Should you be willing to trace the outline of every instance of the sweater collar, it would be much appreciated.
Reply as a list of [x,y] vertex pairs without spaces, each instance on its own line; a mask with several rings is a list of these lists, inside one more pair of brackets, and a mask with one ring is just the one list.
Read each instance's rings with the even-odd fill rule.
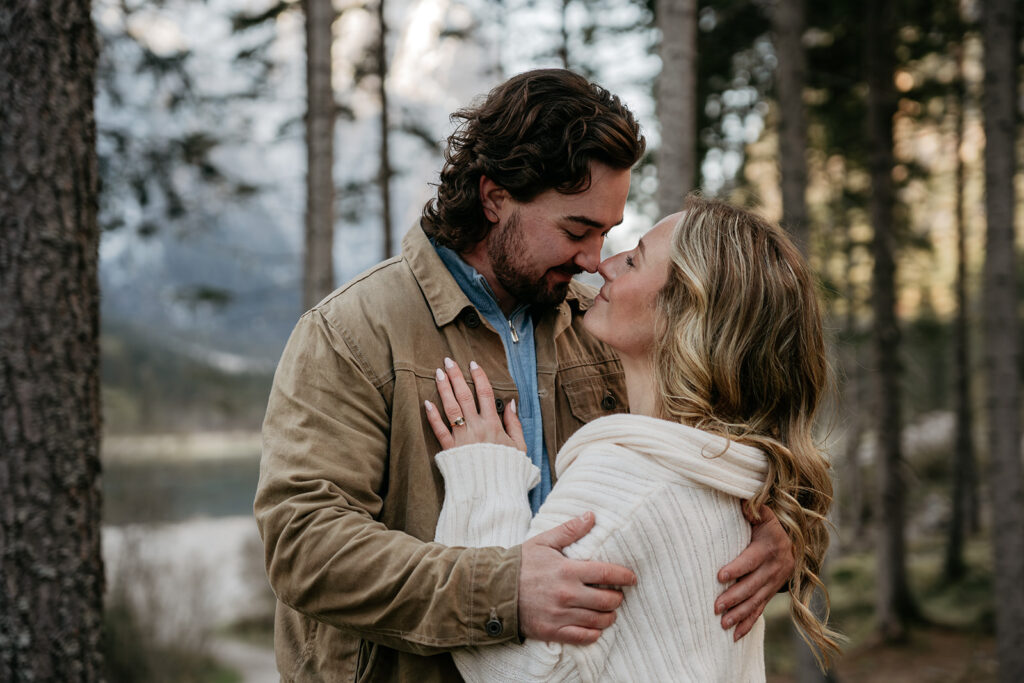
[[674,473],[716,490],[745,499],[753,497],[764,483],[768,468],[767,457],[762,450],[724,437],[681,424],[642,415],[619,414],[600,418],[589,423],[575,433],[566,443],[557,456],[556,471],[559,477],[575,461],[586,448],[598,444],[621,447],[647,455]]

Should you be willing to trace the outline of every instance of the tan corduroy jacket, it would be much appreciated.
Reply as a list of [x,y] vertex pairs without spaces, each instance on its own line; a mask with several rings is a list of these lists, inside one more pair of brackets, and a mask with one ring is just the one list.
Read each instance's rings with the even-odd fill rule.
[[[299,320],[277,368],[263,429],[263,455],[254,511],[265,546],[267,572],[278,601],[275,623],[275,643],[279,669],[285,681],[460,681],[448,651],[461,646],[497,643],[518,638],[517,601],[520,550],[450,548],[431,542],[444,497],[443,480],[432,457],[441,449],[424,418],[423,399],[439,403],[433,374],[448,355],[465,368],[474,359],[489,373],[500,411],[516,394],[501,339],[477,313],[417,225],[404,237],[402,255],[384,262],[340,288]],[[537,318],[535,330],[539,391],[546,447],[552,458],[573,432],[593,418],[627,409],[622,369],[611,351],[581,330],[582,315],[591,301],[592,290],[574,282],[565,303]]]

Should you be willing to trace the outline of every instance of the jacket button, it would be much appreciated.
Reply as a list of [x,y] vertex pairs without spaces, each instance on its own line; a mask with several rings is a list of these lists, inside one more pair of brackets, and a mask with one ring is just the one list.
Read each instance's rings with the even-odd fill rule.
[[601,407],[606,411],[610,411],[616,408],[617,404],[615,397],[609,394],[604,397],[601,402]]
[[501,620],[495,617],[491,617],[485,624],[485,629],[487,634],[492,637],[496,637],[501,635],[503,631],[503,626]]
[[465,317],[465,322],[468,327],[473,328],[477,328],[480,324],[480,318],[478,313],[474,310],[470,310]]
[[505,402],[500,398],[495,398],[495,407],[498,414],[503,414],[505,407]]

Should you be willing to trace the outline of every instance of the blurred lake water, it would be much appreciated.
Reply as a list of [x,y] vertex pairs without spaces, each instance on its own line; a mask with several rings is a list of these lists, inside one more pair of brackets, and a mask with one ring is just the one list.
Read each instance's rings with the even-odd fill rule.
[[259,434],[221,434],[111,438],[105,443],[103,469],[104,514],[103,549],[108,581],[108,598],[127,599],[139,614],[151,617],[161,639],[180,642],[194,639],[198,648],[208,633],[241,620],[272,613],[273,598],[264,574],[261,543],[252,513],[252,502],[259,474]]
[[105,464],[103,474],[104,520],[107,525],[178,522],[198,517],[222,517],[234,515],[250,515],[259,472],[259,451],[245,457],[167,459],[115,460]]

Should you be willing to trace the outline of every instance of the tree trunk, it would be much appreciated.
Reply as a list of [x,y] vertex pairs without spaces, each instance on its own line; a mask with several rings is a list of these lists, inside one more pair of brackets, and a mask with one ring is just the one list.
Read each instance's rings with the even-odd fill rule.
[[843,246],[845,261],[841,280],[843,284],[843,295],[847,303],[843,334],[847,342],[841,345],[840,355],[845,377],[844,389],[842,397],[847,424],[843,458],[843,473],[840,477],[841,490],[840,528],[846,529],[850,545],[856,549],[864,548],[866,532],[865,523],[867,510],[860,453],[865,425],[865,416],[870,412],[865,395],[865,378],[860,356],[857,310],[859,299],[854,277],[854,269],[857,246],[853,234],[853,223],[846,219],[845,194],[845,170],[840,178],[831,201],[833,222],[843,226]]
[[964,558],[964,538],[970,527],[970,513],[975,475],[972,429],[973,418],[970,391],[970,362],[966,286],[966,241],[965,236],[966,220],[964,202],[965,169],[960,153],[964,132],[964,110],[966,102],[966,89],[963,82],[963,65],[962,46],[957,47],[957,56],[960,84],[954,105],[955,117],[957,258],[957,273],[955,287],[957,310],[953,323],[953,352],[955,417],[956,421],[952,468],[952,512],[949,524],[949,537],[944,567],[945,580],[953,581],[962,577],[966,569]]
[[6,0],[0,17],[0,251],[0,681],[93,681],[102,679],[101,632],[104,579],[101,549],[100,433],[98,247],[96,130],[94,116],[95,76],[98,50],[88,0]]
[[1007,683],[1024,681],[1024,561],[1024,513],[1022,495],[1020,449],[1017,310],[1015,269],[1014,216],[1016,59],[1014,0],[990,0],[984,4],[983,28],[985,83],[984,91],[985,181],[987,232],[985,275],[985,345],[988,406],[990,477],[993,517],[992,531],[995,579],[997,652],[999,664],[999,680]]
[[[804,255],[808,256],[810,247],[805,194],[807,178],[805,123],[803,92],[805,80],[805,58],[802,40],[805,19],[803,0],[776,0],[772,13],[775,52],[777,56],[776,81],[779,110],[779,138],[780,176],[783,206],[783,223]],[[836,680],[831,672],[819,669],[814,653],[792,623],[791,636],[796,655],[795,678],[800,683],[817,683]],[[825,603],[823,595],[817,591],[812,598],[811,607],[820,618],[825,616]]]
[[390,183],[392,172],[389,160],[389,106],[386,86],[388,71],[386,51],[387,33],[387,26],[385,18],[385,0],[377,0],[377,14],[379,33],[376,49],[376,53],[379,81],[380,117],[380,157],[378,177],[378,183],[381,196],[381,213],[383,236],[383,259],[391,258],[394,252],[392,233]]
[[333,174],[334,154],[334,137],[336,110],[332,82],[331,50],[333,39],[332,26],[335,14],[331,0],[304,0],[306,22],[307,88],[306,144],[307,150],[307,202],[305,220],[305,247],[303,281],[303,308],[309,309],[334,289],[333,256],[334,230],[334,203],[335,191]]
[[[812,649],[800,636],[794,623],[790,622],[796,657],[794,676],[796,683],[835,683],[839,680],[831,668],[823,672],[819,668]],[[824,596],[820,590],[814,593],[810,606],[812,610],[819,618],[824,616],[826,606]],[[824,565],[822,571],[825,572]]]
[[657,82],[657,106],[661,132],[661,142],[658,153],[658,200],[659,214],[663,216],[681,210],[685,196],[694,189],[696,176],[697,94],[697,0],[657,0],[656,16],[661,35],[660,53],[663,67]]
[[885,641],[898,641],[906,638],[909,621],[916,616],[916,608],[910,594],[906,574],[904,514],[905,484],[903,479],[901,437],[900,333],[895,310],[895,260],[896,246],[894,221],[893,152],[893,123],[896,99],[893,82],[894,64],[893,4],[884,0],[868,0],[866,8],[867,38],[865,42],[868,85],[868,137],[871,183],[870,214],[873,231],[872,243],[874,259],[872,300],[874,312],[874,333],[877,359],[878,425],[879,526],[876,617],[880,634]]
[[559,59],[563,69],[570,69],[569,49],[568,11],[570,0],[561,0],[560,25],[559,45],[557,49]]
[[783,208],[783,223],[806,256],[809,252],[809,237],[805,194],[807,185],[806,130],[803,94],[806,71],[806,59],[802,42],[805,20],[804,0],[776,0],[772,14],[775,51],[777,56],[776,83],[779,108],[779,159]]

